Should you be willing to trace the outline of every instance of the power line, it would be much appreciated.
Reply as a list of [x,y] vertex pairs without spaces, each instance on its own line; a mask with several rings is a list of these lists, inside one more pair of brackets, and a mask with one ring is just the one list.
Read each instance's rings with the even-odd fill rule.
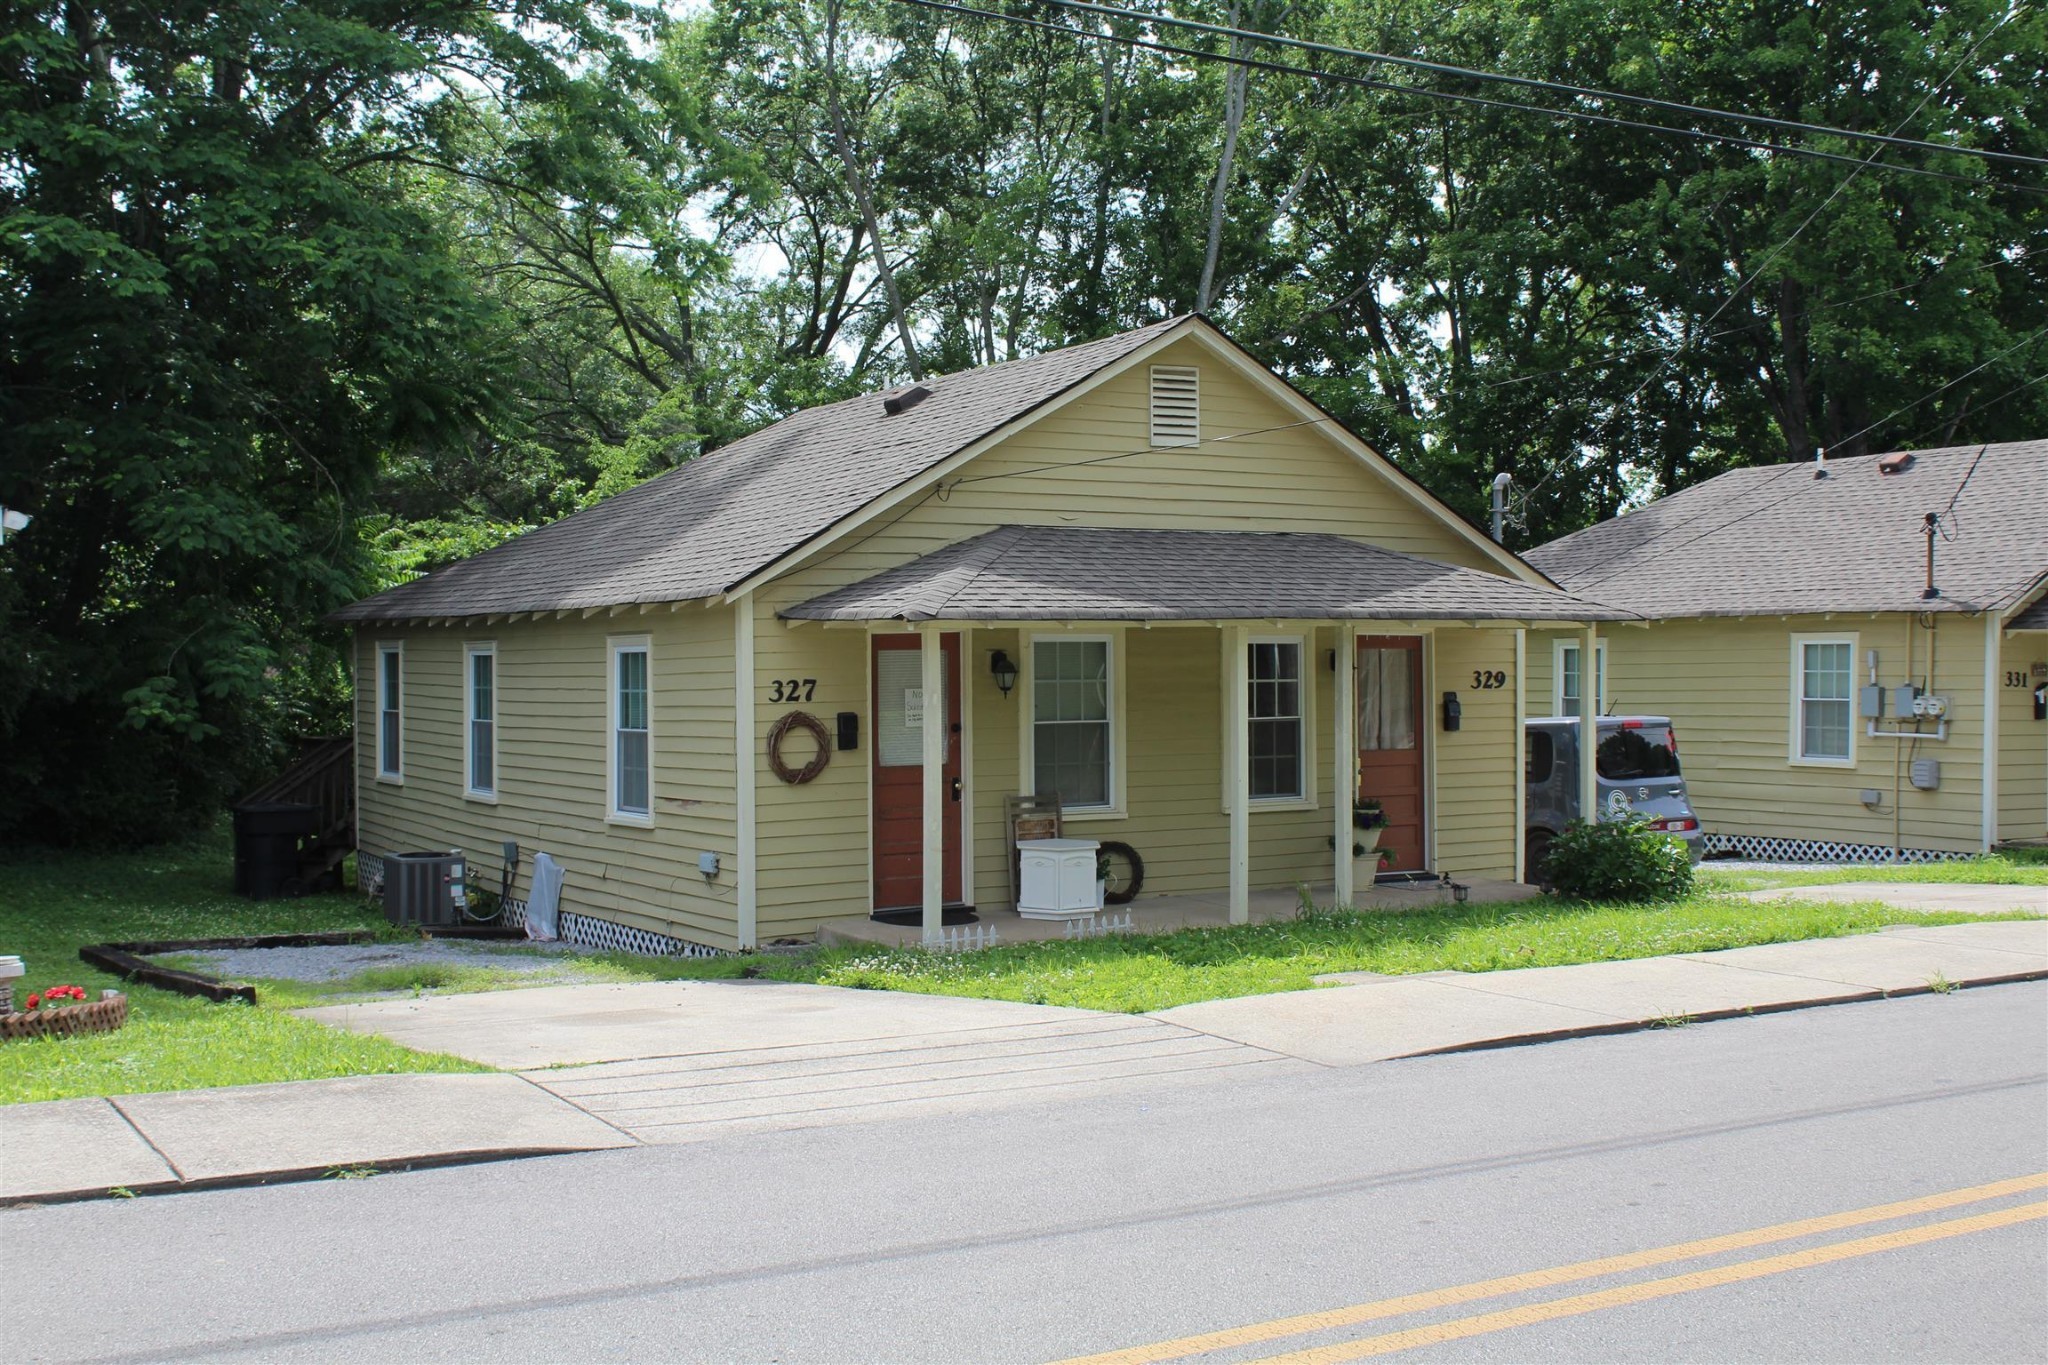
[[1343,57],[1483,82],[1489,82],[1673,112],[1686,115],[1877,144],[1979,157],[2048,168],[2048,159],[1862,131],[1715,108],[1654,97],[1576,85],[1346,47],[1164,15],[1157,15],[1080,0],[1039,0],[1060,9],[1172,27],[1326,55]]
[[[1700,129],[1647,122],[1584,110],[1562,109],[1374,79],[1343,72],[1293,65],[1227,52],[1208,52],[1112,33],[1091,32],[1065,24],[987,10],[943,0],[897,0],[916,7],[1048,31],[1087,41],[1104,41],[1159,54],[1333,82],[1397,95],[1421,97],[1558,119],[1599,124],[1853,166],[1870,164],[1853,156]],[[1879,163],[1880,170],[2026,194],[2048,195],[2048,189],[1905,164]]]
[[2017,350],[2048,335],[2048,325],[2040,329],[1945,383],[1887,414],[1847,437],[1835,442],[1835,446],[1846,446],[1895,418],[1936,397],[1980,372]]

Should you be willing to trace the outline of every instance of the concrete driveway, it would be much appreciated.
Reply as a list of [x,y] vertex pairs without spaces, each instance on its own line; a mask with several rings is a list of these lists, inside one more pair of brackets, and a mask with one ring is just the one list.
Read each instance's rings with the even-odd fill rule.
[[527,1080],[645,1142],[675,1142],[742,1130],[774,1130],[957,1111],[1096,1094],[1129,1085],[1170,1086],[1311,1069],[1309,1064],[1259,1047],[1157,1019],[1039,1005],[761,981],[717,981],[547,987],[302,1010],[318,1021],[520,1072]]
[[1942,912],[1997,914],[2016,910],[2048,914],[2048,887],[2037,885],[1995,885],[1960,883],[1904,883],[1865,881],[1809,886],[1786,887],[1740,893],[1741,898],[1758,901],[1792,900],[1839,902],[1879,902],[1896,908],[1919,913]]

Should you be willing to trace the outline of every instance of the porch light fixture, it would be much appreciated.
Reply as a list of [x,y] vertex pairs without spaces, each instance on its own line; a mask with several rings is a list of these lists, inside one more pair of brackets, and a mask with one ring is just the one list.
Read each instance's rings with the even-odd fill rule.
[[1004,650],[999,649],[994,652],[991,662],[991,673],[1001,693],[1006,697],[1010,695],[1018,679],[1019,671],[1015,662],[1011,660]]

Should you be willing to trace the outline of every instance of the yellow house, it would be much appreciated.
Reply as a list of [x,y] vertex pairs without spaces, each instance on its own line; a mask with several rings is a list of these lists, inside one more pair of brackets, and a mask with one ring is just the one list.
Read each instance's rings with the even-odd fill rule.
[[[1639,613],[1649,624],[1615,630],[1598,647],[1597,710],[1672,716],[1688,787],[1713,849],[1766,858],[1851,860],[1943,858],[2048,835],[2048,449],[2047,440],[1739,469],[1532,551],[1527,558],[1568,590]],[[1583,645],[1547,631],[1531,638],[1531,707],[1575,712],[1582,703]]]
[[948,908],[1001,920],[1013,903],[1008,797],[1057,791],[1070,837],[1124,842],[1144,859],[1143,895],[1217,893],[1241,922],[1253,891],[1313,882],[1348,903],[1375,865],[1352,859],[1352,792],[1382,800],[1393,867],[1473,878],[1519,878],[1524,640],[1532,624],[1589,625],[1629,615],[1573,598],[1472,528],[1200,317],[1183,317],[1061,351],[802,412],[585,511],[350,607],[357,681],[359,849],[370,878],[387,852],[461,846],[487,871],[502,841],[549,853],[567,868],[561,906],[571,938],[658,951],[740,948],[813,933],[830,920],[899,913],[934,936]]

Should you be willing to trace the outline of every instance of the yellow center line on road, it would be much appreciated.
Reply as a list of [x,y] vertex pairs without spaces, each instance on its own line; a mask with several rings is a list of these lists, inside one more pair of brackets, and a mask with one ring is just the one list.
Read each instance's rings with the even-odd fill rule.
[[2040,1173],[1861,1209],[1797,1220],[1765,1227],[1440,1289],[1262,1322],[1066,1360],[1057,1365],[1145,1365],[1435,1309],[1656,1266],[1920,1214],[2048,1188],[2048,1173]]
[[1677,1295],[2036,1220],[2048,1217],[2048,1202],[2041,1202],[1900,1230],[1700,1271],[1433,1324],[1266,1358],[1253,1365],[1332,1365]]

